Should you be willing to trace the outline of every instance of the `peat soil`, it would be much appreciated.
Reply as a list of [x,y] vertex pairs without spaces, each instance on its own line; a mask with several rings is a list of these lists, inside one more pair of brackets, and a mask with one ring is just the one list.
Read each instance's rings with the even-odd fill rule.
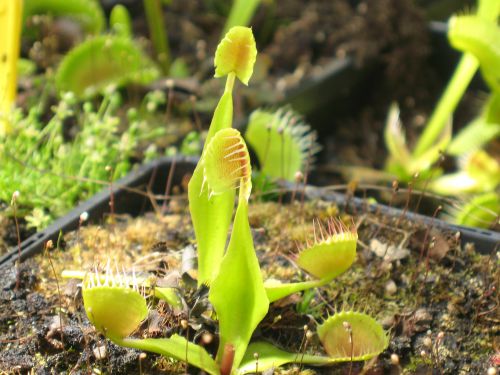
[[[448,233],[407,220],[403,217],[393,218],[361,213],[352,218],[327,201],[316,201],[283,205],[270,202],[251,203],[249,218],[263,275],[285,281],[300,281],[309,278],[293,262],[298,244],[313,238],[312,223],[314,218],[322,220],[338,215],[346,222],[354,221],[359,233],[357,260],[350,269],[327,286],[290,297],[272,304],[268,314],[257,330],[254,338],[267,340],[288,351],[324,353],[315,335],[305,348],[303,342],[305,325],[314,332],[316,323],[337,311],[350,309],[365,311],[378,319],[390,335],[390,347],[377,358],[369,362],[340,365],[326,368],[290,366],[274,370],[278,374],[485,374],[489,367],[498,366],[500,345],[497,288],[499,284],[498,249],[492,249],[491,254],[479,255],[470,244],[461,247],[455,233]],[[211,353],[217,348],[217,331],[206,289],[196,290],[195,267],[191,262],[194,252],[194,235],[184,199],[171,201],[167,215],[150,214],[137,218],[113,216],[100,226],[84,225],[77,231],[66,234],[57,247],[19,265],[0,270],[0,368],[4,373],[73,374],[105,373],[120,374],[142,373],[146,374],[199,373],[195,368],[186,368],[185,363],[169,360],[150,353],[142,357],[139,351],[118,347],[100,336],[88,321],[83,308],[79,280],[62,280],[61,271],[101,269],[110,259],[139,274],[155,275],[158,284],[176,282],[186,302],[187,309],[175,310],[162,303],[153,304],[148,319],[134,335],[144,337],[166,337],[176,332],[198,343],[204,338]]]

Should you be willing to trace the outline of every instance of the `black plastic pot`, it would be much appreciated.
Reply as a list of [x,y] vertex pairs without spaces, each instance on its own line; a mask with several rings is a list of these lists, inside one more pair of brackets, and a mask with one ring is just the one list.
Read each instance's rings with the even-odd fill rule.
[[[164,195],[171,168],[175,168],[170,177],[173,185],[179,185],[183,177],[193,172],[198,158],[182,158],[173,163],[171,158],[163,158],[138,167],[123,178],[117,181],[109,188],[103,190],[78,206],[43,230],[36,233],[25,240],[21,244],[20,255],[21,261],[42,251],[47,241],[52,240],[55,244],[60,232],[65,233],[77,229],[80,224],[80,215],[86,211],[89,222],[98,223],[111,212],[110,202],[113,201],[113,212],[117,214],[127,213],[136,216],[152,208],[151,203],[145,192],[155,195]],[[19,256],[19,249],[17,246],[0,258],[0,266],[15,262]]]
[[[60,232],[64,233],[79,228],[80,214],[87,212],[89,222],[97,223],[102,222],[103,218],[110,213],[110,201],[114,200],[114,213],[126,213],[136,216],[152,208],[150,196],[164,196],[170,175],[170,187],[181,185],[184,178],[192,173],[197,163],[196,158],[164,158],[145,164],[114,184],[113,188],[105,189],[80,205],[76,208],[44,230],[37,233],[22,242],[21,247],[20,259],[23,260],[41,252],[48,240],[57,241]],[[382,205],[369,205],[366,200],[314,187],[307,187],[305,191],[307,199],[323,199],[336,204],[340,207],[345,207],[348,212],[377,212],[395,218],[404,217],[409,220],[453,234],[460,231],[462,243],[473,242],[478,251],[484,254],[490,254],[500,242],[500,233],[453,225],[443,221],[425,216]],[[14,247],[9,253],[0,258],[0,267],[11,265],[19,258],[18,248]]]

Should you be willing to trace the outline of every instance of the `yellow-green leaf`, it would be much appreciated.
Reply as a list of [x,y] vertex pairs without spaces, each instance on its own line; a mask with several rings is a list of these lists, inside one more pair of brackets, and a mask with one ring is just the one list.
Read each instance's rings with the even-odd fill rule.
[[215,73],[215,77],[223,77],[233,72],[243,84],[248,85],[249,80],[252,75],[257,54],[256,43],[251,28],[241,26],[237,26],[230,29],[224,38],[219,44],[216,51],[214,62],[216,68]]

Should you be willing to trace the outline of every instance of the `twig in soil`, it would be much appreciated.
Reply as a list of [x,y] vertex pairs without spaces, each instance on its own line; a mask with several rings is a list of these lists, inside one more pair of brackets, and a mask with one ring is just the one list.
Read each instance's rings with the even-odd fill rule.
[[[30,334],[30,335],[23,337],[19,338],[11,339],[0,340],[0,344],[18,343],[21,344],[26,341],[32,338],[36,334]],[[14,315],[13,318],[15,318]]]
[[294,188],[293,188],[291,197],[290,202],[292,204],[294,203],[295,199],[298,189],[300,182],[302,182],[304,178],[304,176],[302,172],[301,171],[297,171],[295,174],[295,183]]
[[[165,190],[165,196],[167,196],[170,194],[173,177],[176,165],[176,158],[174,155],[169,172],[167,178]],[[166,198],[163,202],[161,210],[161,213],[164,214],[168,212],[169,204],[168,206],[169,200]]]
[[188,315],[187,320],[183,319],[180,322],[181,327],[185,329],[186,331],[186,336],[185,355],[185,367],[186,373],[188,372],[188,368],[189,364],[188,359],[188,352],[189,332],[189,324],[188,324],[190,317],[190,310],[188,307]]
[[415,212],[418,212],[421,202],[425,195],[426,195],[429,183],[434,179],[436,170],[440,169],[440,168],[444,162],[444,156],[442,152],[440,150],[440,156],[436,164],[436,168],[435,169],[431,169],[431,173],[430,173],[428,178],[425,182],[422,190],[416,205],[415,208]]
[[[355,181],[350,181],[346,186],[344,207],[343,208],[344,211],[347,212],[351,200],[354,196],[355,193],[357,189],[357,182]],[[353,215],[358,215],[356,205],[353,205],[352,210]]]
[[[280,142],[281,148],[280,152],[281,174],[281,178],[285,179],[285,143],[284,130],[284,126],[279,126],[277,130],[277,132],[281,139]],[[280,187],[280,193],[278,198],[278,202],[281,206],[284,191],[283,187]]]
[[[428,247],[427,250],[425,262],[426,270],[424,280],[424,284],[427,278],[429,269],[429,263],[431,250],[435,245],[435,241],[436,241],[435,237],[432,237]],[[424,243],[424,246],[428,236],[428,235],[432,229],[434,220],[442,209],[442,206],[438,206],[434,212],[432,217],[431,220],[431,224],[428,229],[425,236],[423,245]]]
[[350,323],[346,321],[342,323],[344,328],[345,329],[349,336],[350,352],[350,358],[349,375],[351,375],[352,371],[353,361],[353,353],[354,347],[352,331],[352,327]]
[[17,215],[17,200],[20,194],[17,190],[13,193],[11,201],[11,205],[13,209],[13,214],[15,223],[17,239],[18,253],[18,257],[16,263],[16,283],[15,290],[18,290],[20,285],[20,277],[19,268],[21,260],[21,242],[19,225]]
[[53,247],[53,243],[52,240],[48,240],[45,245],[44,254],[46,255],[55,278],[56,285],[59,299],[59,327],[60,333],[61,343],[63,343],[63,318],[62,313],[63,309],[62,296],[60,289],[57,273],[54,266],[51,258],[50,251]]
[[109,174],[109,180],[110,200],[109,204],[110,208],[110,213],[111,223],[115,223],[115,203],[114,199],[113,178],[113,169],[112,167],[108,165],[105,169]]
[[[267,132],[266,144],[263,158],[262,165],[265,165],[267,161],[269,153],[271,137],[272,124],[269,123],[266,128]],[[261,185],[259,189],[261,191],[263,191],[266,183],[265,179],[261,179]]]
[[418,173],[416,173],[412,178],[412,179],[408,184],[408,186],[406,198],[405,205],[401,214],[398,218],[395,225],[397,227],[399,226],[400,222],[406,215],[409,209],[411,199],[413,191],[413,186],[415,181],[418,177]]
[[166,86],[168,90],[167,97],[167,103],[165,115],[165,123],[169,123],[168,122],[171,116],[173,97],[174,99],[174,93],[173,89],[175,85],[175,82],[171,79],[167,79],[165,82]]
[[306,332],[308,331],[308,327],[309,326],[305,325],[303,327],[304,334],[301,341],[299,348],[299,350],[296,354],[294,360],[294,362],[299,362],[297,361],[299,356],[303,351],[303,348],[306,342]]
[[[426,271],[424,279],[424,285],[427,278],[429,267],[429,262],[431,246],[433,242],[432,238],[428,246],[427,245],[428,239],[431,231],[434,225],[434,221],[438,214],[442,210],[442,206],[438,206],[432,215],[430,224],[426,230],[420,251],[418,263],[412,277],[410,285],[414,283],[416,279],[420,269],[420,265],[423,259],[423,255],[426,248],[427,247],[427,250],[425,262],[426,266]],[[422,292],[423,288],[419,288],[417,294],[416,299],[417,301]]]
[[440,374],[442,375],[443,371],[441,367],[439,352],[439,348],[443,340],[444,336],[444,332],[440,331],[437,336],[433,347],[432,354],[435,364],[435,365],[438,369]]
[[313,332],[307,328],[307,325],[303,327],[308,329],[305,330],[305,341],[304,346],[301,352],[301,359],[299,365],[299,373],[302,371],[303,361],[308,345],[310,342],[313,336]]
[[[392,183],[392,192],[388,205],[388,207],[392,207],[394,200],[399,191],[399,184],[397,180],[394,180]],[[373,235],[373,238],[377,238],[381,228],[381,226],[379,226],[376,231]],[[382,222],[382,224],[387,224],[384,222]]]
[[196,102],[197,99],[195,95],[191,95],[189,98],[189,102],[190,101],[194,119],[195,125],[199,133],[201,134],[203,130],[202,127],[201,121],[195,106]]
[[142,367],[142,360],[146,358],[147,354],[143,352],[141,353],[140,353],[138,357],[139,363],[139,374],[141,375],[143,374]]
[[[308,179],[308,175],[310,167],[312,156],[312,148],[309,148],[305,166],[304,171],[303,185],[301,197],[301,203],[300,216],[303,217],[304,204],[305,200],[305,190],[307,185]],[[310,137],[312,142],[314,141],[314,137],[311,133]]]
[[78,224],[78,228],[76,232],[76,241],[78,245],[80,242],[80,231],[83,225],[88,219],[89,217],[88,212],[85,211],[80,214]]
[[258,375],[258,365],[259,355],[256,351],[253,355],[255,360],[255,374]]

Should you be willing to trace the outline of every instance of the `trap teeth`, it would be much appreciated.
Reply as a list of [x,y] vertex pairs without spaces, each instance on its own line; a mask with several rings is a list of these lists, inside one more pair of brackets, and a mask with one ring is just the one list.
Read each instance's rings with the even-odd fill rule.
[[297,264],[303,269],[312,275],[319,279],[332,279],[346,271],[352,264],[356,258],[357,233],[354,227],[349,228],[339,219],[331,219],[328,222],[327,228],[318,220],[313,222],[314,244],[307,243],[307,247],[303,248],[300,252],[297,259]]
[[231,127],[217,132],[208,145],[203,159],[204,167],[204,180],[202,190],[206,186],[210,196],[220,194],[232,189],[240,188],[250,183],[251,173],[250,159],[246,145],[239,132]]

